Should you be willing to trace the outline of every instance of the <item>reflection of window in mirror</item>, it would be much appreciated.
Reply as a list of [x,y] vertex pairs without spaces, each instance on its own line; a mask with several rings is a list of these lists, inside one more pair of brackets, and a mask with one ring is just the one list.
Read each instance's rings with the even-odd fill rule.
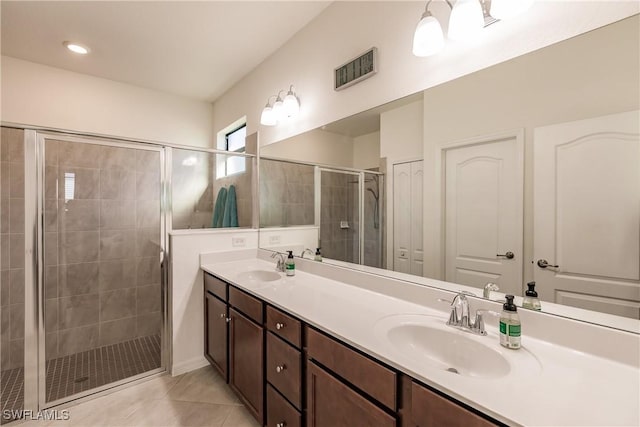
[[[224,139],[219,140],[218,149],[232,152],[243,153],[245,152],[246,129],[246,121],[239,126],[228,132],[225,132]],[[246,172],[246,165],[245,158],[240,156],[218,156],[216,172],[216,178],[222,178],[236,174]]]

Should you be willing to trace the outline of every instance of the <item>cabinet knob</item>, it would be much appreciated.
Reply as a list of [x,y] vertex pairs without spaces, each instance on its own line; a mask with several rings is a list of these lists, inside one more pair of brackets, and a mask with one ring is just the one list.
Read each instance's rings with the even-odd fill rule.
[[286,422],[282,421],[284,422],[280,422],[276,424],[276,427],[286,427]]
[[231,322],[232,318],[228,317],[225,319],[227,323]]
[[225,313],[222,313],[218,316],[221,318],[225,318],[226,314],[225,316]]
[[283,364],[281,365],[276,366],[276,372],[279,373],[283,372],[286,368],[286,365]]
[[275,326],[277,330],[280,330],[284,328],[286,324],[278,322]]

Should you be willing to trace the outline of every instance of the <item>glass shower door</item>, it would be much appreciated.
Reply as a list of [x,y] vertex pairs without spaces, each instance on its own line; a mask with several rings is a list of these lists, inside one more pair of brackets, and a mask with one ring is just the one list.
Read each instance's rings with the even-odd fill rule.
[[327,258],[354,263],[360,263],[361,253],[361,238],[360,223],[361,213],[360,192],[361,180],[360,173],[355,173],[324,169],[320,169],[320,244],[323,256]]
[[44,294],[44,334],[44,360],[40,359],[40,375],[46,374],[44,387],[40,389],[41,405],[48,406],[92,392],[108,384],[112,384],[162,368],[163,306],[164,302],[160,260],[164,242],[164,222],[161,214],[163,159],[162,148],[41,135],[38,140],[43,153],[44,175],[42,208],[43,214],[44,255],[42,271]]

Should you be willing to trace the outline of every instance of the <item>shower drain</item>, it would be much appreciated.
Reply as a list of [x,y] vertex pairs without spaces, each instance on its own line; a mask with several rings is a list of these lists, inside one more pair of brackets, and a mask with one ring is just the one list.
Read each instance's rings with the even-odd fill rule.
[[447,367],[446,371],[451,372],[457,374],[459,374],[458,370],[452,367],[448,368]]
[[89,378],[88,376],[85,376],[77,378],[73,381],[76,383],[79,383],[87,381]]

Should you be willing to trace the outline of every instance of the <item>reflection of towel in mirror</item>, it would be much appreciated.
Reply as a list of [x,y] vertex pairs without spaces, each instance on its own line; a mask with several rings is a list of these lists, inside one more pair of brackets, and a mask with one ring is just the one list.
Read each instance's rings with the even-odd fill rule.
[[231,185],[228,191],[227,200],[225,206],[222,227],[238,227],[237,203],[236,198],[236,193],[235,186]]
[[214,209],[214,213],[212,221],[212,228],[219,228],[223,226],[223,219],[227,197],[227,189],[223,187],[219,191],[216,200]]

